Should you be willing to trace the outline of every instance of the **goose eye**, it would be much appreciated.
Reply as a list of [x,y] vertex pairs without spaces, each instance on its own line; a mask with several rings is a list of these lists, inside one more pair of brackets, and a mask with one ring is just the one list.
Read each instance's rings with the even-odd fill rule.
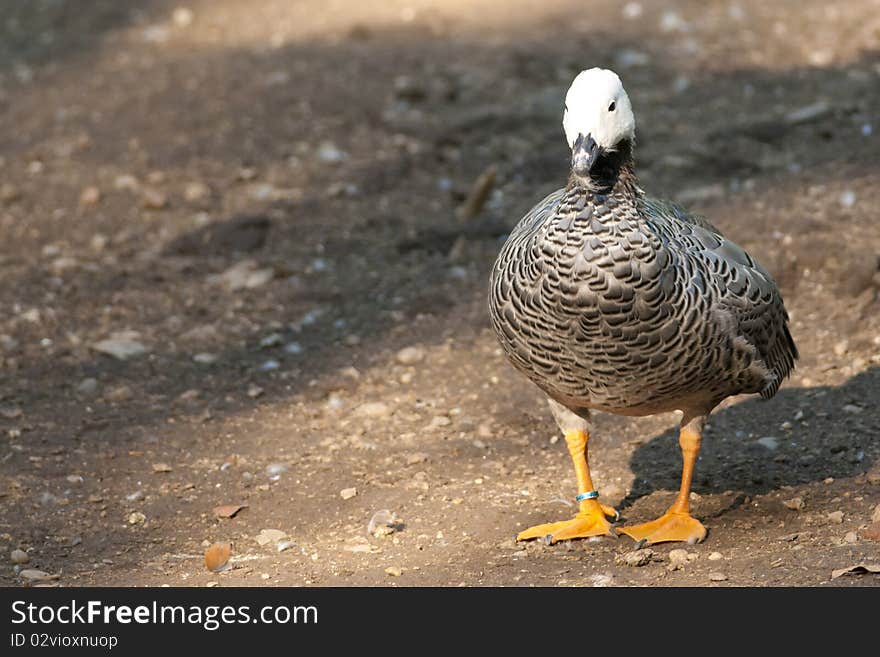
[[613,100],[609,105],[608,110],[610,113],[616,109],[616,104]]

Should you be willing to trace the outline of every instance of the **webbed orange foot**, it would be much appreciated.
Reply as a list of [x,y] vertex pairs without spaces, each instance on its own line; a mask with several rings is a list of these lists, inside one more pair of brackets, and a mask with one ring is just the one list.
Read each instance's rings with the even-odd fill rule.
[[626,534],[638,542],[643,542],[648,545],[657,543],[678,541],[693,544],[698,543],[705,539],[707,531],[701,522],[686,513],[669,511],[655,520],[648,522],[630,526],[621,527],[616,530],[618,534]]
[[594,503],[591,510],[579,512],[573,519],[559,522],[543,524],[531,527],[517,534],[517,540],[525,540],[543,538],[550,544],[565,540],[607,535],[614,536],[610,524],[604,515],[615,516],[616,512],[613,508]]

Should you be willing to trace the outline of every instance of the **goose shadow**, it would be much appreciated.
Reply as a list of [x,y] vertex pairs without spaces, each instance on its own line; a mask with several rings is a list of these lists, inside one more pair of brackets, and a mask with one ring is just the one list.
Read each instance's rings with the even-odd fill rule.
[[[717,494],[732,491],[741,496],[762,494],[787,486],[793,486],[833,478],[851,477],[867,471],[880,457],[880,416],[876,411],[876,400],[880,391],[880,368],[873,366],[838,386],[820,386],[808,388],[783,388],[771,401],[753,398],[717,411],[710,417],[695,470],[692,490],[699,494]],[[634,480],[629,493],[620,504],[624,509],[637,500],[659,490],[677,491],[680,483],[681,460],[677,426],[637,446],[630,460]]]

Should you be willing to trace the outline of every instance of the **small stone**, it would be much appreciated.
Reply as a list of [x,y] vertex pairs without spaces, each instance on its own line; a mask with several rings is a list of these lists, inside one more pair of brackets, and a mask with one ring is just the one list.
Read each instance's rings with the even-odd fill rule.
[[23,412],[19,406],[12,404],[4,404],[0,406],[0,414],[3,418],[11,420],[16,419],[22,416]]
[[274,371],[280,369],[280,362],[274,359],[268,359],[261,364],[259,369],[262,371]]
[[421,362],[425,356],[425,350],[420,347],[411,346],[402,349],[396,354],[396,359],[400,364],[407,365],[412,365]]
[[672,570],[677,570],[689,562],[689,556],[687,551],[683,549],[674,549],[669,552],[668,556]]
[[287,538],[287,534],[281,530],[275,529],[262,529],[258,535],[254,537],[257,543],[261,546],[265,546],[271,543],[276,543],[281,540]]
[[836,356],[844,356],[847,352],[849,348],[847,339],[842,341],[838,342],[833,346],[833,350]]
[[317,155],[320,160],[326,163],[339,163],[347,159],[348,155],[337,147],[333,142],[327,141],[323,141],[319,146],[317,150]]
[[391,410],[389,406],[382,402],[369,402],[359,406],[356,412],[359,415],[374,418],[385,418],[391,416]]
[[397,530],[395,515],[389,509],[383,509],[374,513],[367,526],[367,534],[377,537],[389,535]]
[[303,349],[300,343],[296,342],[290,342],[284,346],[284,351],[289,354],[297,355],[302,353]]
[[[124,497],[128,502],[134,502],[141,501],[145,499],[145,495],[142,490],[138,490]],[[103,498],[98,498],[97,502],[103,501]]]
[[92,349],[96,351],[113,357],[119,360],[126,360],[140,356],[148,352],[147,348],[137,339],[140,336],[135,331],[125,331],[111,334],[110,338],[98,342],[92,345]]
[[711,561],[717,561],[723,559],[723,557],[722,553],[716,551],[709,554],[708,559]]
[[173,471],[173,468],[169,465],[165,463],[157,463],[152,465],[152,471],[155,473],[168,473]]
[[713,572],[708,575],[709,580],[717,582],[725,581],[729,578],[725,574],[718,572]]
[[828,519],[831,523],[836,524],[842,524],[844,519],[844,513],[841,511],[835,511],[828,514]]
[[848,208],[853,206],[856,201],[856,194],[851,190],[846,190],[840,194],[839,201],[841,205]]
[[96,379],[90,377],[83,380],[79,383],[76,389],[78,393],[85,395],[92,395],[97,391],[98,383]]
[[649,549],[641,549],[626,553],[619,558],[625,565],[632,567],[640,567],[650,563],[654,555],[653,551]]
[[175,26],[182,28],[188,27],[194,21],[194,14],[191,9],[184,7],[177,7],[172,14],[172,20]]
[[385,569],[385,573],[390,576],[398,577],[402,575],[402,569],[398,567],[390,566]]
[[859,414],[863,412],[863,408],[861,406],[854,404],[847,404],[842,407],[843,411],[850,414]]
[[347,500],[352,498],[357,495],[357,490],[354,486],[349,488],[345,488],[340,491],[340,496],[343,500]]
[[4,204],[10,204],[22,197],[21,193],[16,187],[8,183],[0,184],[0,201]]
[[184,197],[187,202],[192,203],[198,203],[205,200],[210,196],[211,192],[210,188],[205,184],[201,182],[189,182],[184,189]]
[[210,277],[208,281],[222,284],[232,291],[257,288],[263,286],[274,278],[275,270],[271,268],[258,268],[256,263],[252,260],[244,260],[231,267],[219,275]]
[[250,398],[255,398],[259,397],[263,394],[264,390],[263,388],[254,384],[252,384],[248,387],[247,394]]
[[24,551],[20,549],[15,549],[11,551],[10,559],[13,564],[19,564],[19,565],[28,563],[30,559],[29,555]]
[[879,504],[874,508],[873,512],[872,517],[872,522],[880,522],[880,504]]
[[844,537],[844,541],[848,543],[856,543],[858,539],[856,532],[852,531],[846,533]]
[[139,188],[139,182],[133,175],[127,174],[123,174],[116,177],[114,181],[114,189],[121,190],[134,191]]
[[59,579],[60,575],[52,575],[42,570],[30,569],[26,569],[19,572],[19,577],[25,580],[34,582],[41,581],[45,581]]
[[168,198],[166,194],[161,191],[154,188],[146,188],[143,192],[143,205],[146,209],[157,210],[165,208],[168,204]]
[[811,104],[801,107],[790,112],[785,117],[785,121],[790,124],[794,125],[811,121],[818,119],[830,113],[832,109],[830,104],[826,100],[821,100]]
[[103,396],[105,400],[116,403],[119,403],[131,400],[133,398],[134,394],[131,388],[126,385],[119,385],[108,390]]
[[785,500],[782,502],[785,507],[792,510],[799,511],[803,509],[805,505],[804,500],[800,497],[795,497],[788,500]]
[[281,474],[287,471],[289,468],[288,464],[279,462],[277,463],[272,463],[265,467],[265,471],[268,476],[273,477]]
[[277,333],[273,333],[266,336],[261,339],[259,344],[261,348],[269,348],[274,347],[279,345],[284,341],[281,335]]
[[418,452],[407,455],[406,460],[406,465],[413,465],[421,463],[428,461],[429,457],[427,453],[421,452]]
[[443,415],[433,417],[427,428],[430,429],[434,429],[449,426],[452,422],[450,417]]
[[128,515],[128,524],[135,525],[142,524],[146,521],[146,517],[143,513],[139,512],[134,512]]
[[824,479],[823,482],[825,485],[829,485],[833,484],[835,480],[834,479],[833,477],[828,477]]
[[759,438],[756,442],[767,449],[772,451],[778,449],[778,439],[774,437],[770,436]]
[[292,540],[283,540],[276,543],[276,548],[277,552],[283,552],[298,545]]
[[871,484],[880,484],[880,463],[866,473],[866,480]]
[[193,361],[199,364],[208,365],[216,363],[218,360],[218,356],[215,354],[204,352],[198,353],[193,356]]
[[82,190],[79,200],[80,205],[85,206],[94,206],[98,204],[101,198],[101,192],[97,187],[91,186]]

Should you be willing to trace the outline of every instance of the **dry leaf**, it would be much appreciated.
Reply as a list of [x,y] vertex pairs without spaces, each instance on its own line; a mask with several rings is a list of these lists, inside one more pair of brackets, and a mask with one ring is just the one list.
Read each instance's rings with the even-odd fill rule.
[[163,463],[152,464],[152,469],[154,473],[167,473],[172,471],[172,467],[167,464]]
[[231,555],[231,543],[213,543],[205,552],[205,566],[212,572],[220,572],[229,568],[228,562]]
[[832,571],[832,579],[848,574],[880,573],[880,565],[876,564],[859,564],[844,568],[843,568]]
[[215,516],[225,518],[232,518],[243,509],[248,508],[249,504],[233,504],[229,505],[222,505],[214,507],[213,512]]

